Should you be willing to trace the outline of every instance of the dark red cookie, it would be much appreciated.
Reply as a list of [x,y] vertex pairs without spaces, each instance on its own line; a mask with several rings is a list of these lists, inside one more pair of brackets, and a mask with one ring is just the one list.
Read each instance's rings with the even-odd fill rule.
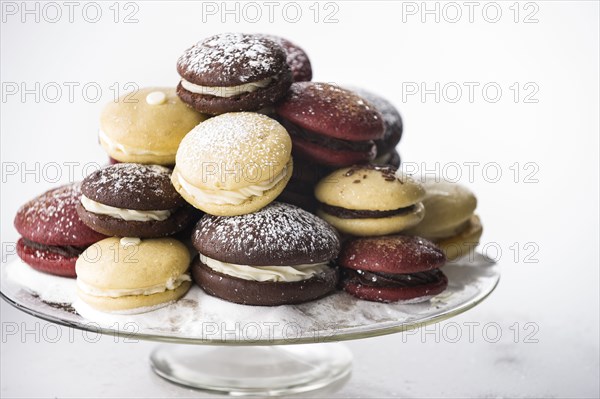
[[[177,62],[177,69],[182,79],[177,88],[177,93],[182,100],[200,112],[215,115],[228,112],[245,111],[255,111],[272,105],[284,97],[292,81],[292,77],[285,50],[275,42],[259,35],[227,33],[210,37],[187,49]],[[227,96],[222,95],[223,87],[233,91],[233,95]],[[250,86],[242,87],[249,84],[259,84]],[[198,86],[204,87],[200,91]]]
[[276,306],[290,304],[298,304],[321,298],[335,291],[338,280],[338,270],[332,267],[327,269],[322,273],[305,280],[294,282],[271,282],[246,280],[218,272],[203,264],[197,256],[192,265],[192,274],[194,281],[210,295],[232,302],[246,305],[263,306]]
[[[195,280],[207,293],[229,301],[251,305],[269,306],[300,303],[319,298],[333,291],[337,285],[338,271],[329,264],[337,257],[340,246],[339,237],[334,228],[318,217],[295,206],[284,203],[274,202],[256,213],[232,217],[204,216],[197,225],[191,240],[201,256],[193,263],[192,272]],[[290,277],[289,273],[296,275],[308,267],[313,269],[297,279]],[[264,278],[264,273],[277,273],[277,279],[272,276]],[[270,266],[266,272],[261,266]]]
[[385,127],[385,131],[384,136],[380,139],[375,141],[377,148],[377,156],[379,157],[384,154],[387,154],[395,150],[395,148],[401,139],[403,131],[403,121],[401,115],[393,104],[386,99],[376,94],[366,90],[358,88],[353,88],[352,90],[373,105],[382,115]]
[[265,37],[277,43],[285,50],[287,58],[287,62],[290,67],[292,74],[292,78],[294,82],[309,81],[312,79],[312,69],[310,61],[305,51],[297,45],[282,37],[271,35],[265,35]]
[[195,212],[174,189],[170,181],[171,170],[163,166],[120,163],[108,166],[87,176],[82,183],[81,190],[83,195],[77,209],[80,218],[89,227],[104,234],[116,236],[128,236],[146,238],[168,236],[181,231],[194,220]]
[[75,277],[75,262],[79,254],[90,245],[106,237],[87,227],[80,219],[76,211],[76,207],[81,196],[80,183],[73,183],[53,189],[28,202],[19,209],[14,220],[14,226],[22,237],[17,244],[17,253],[22,260],[37,270],[61,276]]
[[422,301],[440,293],[447,287],[447,277],[438,269],[444,265],[446,259],[442,250],[429,241],[418,237],[396,235],[379,237],[359,238],[346,241],[338,259],[338,265],[342,267],[343,273],[342,286],[349,293],[362,299],[381,302],[409,301],[414,302]]
[[383,118],[373,105],[352,92],[327,83],[300,82],[292,84],[287,97],[275,107],[282,122],[292,137],[294,154],[309,161],[333,167],[340,167],[374,160],[376,153],[376,148],[373,140],[382,139],[384,132]]

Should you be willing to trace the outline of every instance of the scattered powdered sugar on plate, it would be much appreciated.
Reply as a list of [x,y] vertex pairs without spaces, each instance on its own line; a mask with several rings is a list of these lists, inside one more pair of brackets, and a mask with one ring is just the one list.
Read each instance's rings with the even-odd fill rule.
[[13,262],[5,266],[6,276],[10,279],[18,283],[39,297],[42,301],[57,304],[72,304],[77,297],[76,292],[76,279],[56,276],[40,272],[30,267],[19,259]]
[[[291,343],[300,340],[312,342],[354,333],[371,333],[385,329],[429,320],[433,317],[440,316],[480,300],[493,289],[499,278],[498,267],[478,254],[473,261],[464,260],[446,266],[444,270],[449,279],[448,289],[428,302],[412,304],[395,303],[385,304],[359,300],[343,292],[338,292],[319,300],[299,305],[289,305],[273,307],[259,307],[234,304],[209,296],[196,285],[180,300],[168,306],[142,314],[130,315],[114,315],[95,311],[74,298],[76,294],[75,280],[33,273],[20,260],[2,267],[2,291],[10,300],[30,309],[79,326],[100,326],[125,333],[150,335],[162,337],[219,342],[267,343],[284,339]],[[50,307],[39,300],[56,301],[64,305],[68,299],[79,314],[75,314],[62,307]]]

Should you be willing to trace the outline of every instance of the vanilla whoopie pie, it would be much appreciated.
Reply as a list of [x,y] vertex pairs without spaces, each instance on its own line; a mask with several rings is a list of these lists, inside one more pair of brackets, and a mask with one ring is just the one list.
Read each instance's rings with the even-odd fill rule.
[[285,50],[278,44],[264,36],[238,33],[224,33],[207,38],[186,50],[177,63],[177,69],[181,79],[176,91],[182,100],[200,112],[215,115],[228,112],[245,111],[256,111],[272,105],[285,96],[292,81],[292,74],[286,60],[287,56]]
[[421,201],[425,196],[425,191],[419,182],[406,175],[399,172],[392,165],[380,166],[365,164],[336,170],[321,180],[315,188],[315,195],[319,203],[318,215],[330,223],[342,233],[358,236],[377,236],[397,233],[415,225],[424,218],[424,207]]
[[176,190],[193,206],[207,213],[222,216],[232,216],[255,212],[274,200],[282,192],[293,172],[293,162],[291,157],[292,143],[287,131],[275,120],[259,113],[242,112],[224,114],[212,118],[195,127],[183,140],[176,155],[176,166],[172,175],[172,182]]
[[247,305],[270,306],[301,303],[320,298],[334,291],[338,280],[338,271],[329,263],[336,258],[340,248],[339,236],[334,228],[318,217],[290,204],[274,202],[256,213],[230,217],[204,216],[198,223],[192,237],[193,243],[200,255],[192,262],[192,274],[195,282],[209,294],[233,302]]
[[170,181],[171,170],[163,166],[120,163],[105,167],[89,175],[83,180],[81,188],[82,193],[80,202],[77,206],[77,212],[82,221],[90,228],[105,235],[127,237],[142,237],[146,238],[167,236],[179,232],[192,222],[196,213],[175,190]]
[[122,96],[116,101],[112,101],[104,107],[100,119],[99,140],[102,147],[114,161],[136,163],[164,165],[173,165],[178,146],[185,135],[193,128],[207,118],[182,102],[175,92],[175,88],[157,87],[149,87],[140,89]]
[[191,287],[191,278],[188,272],[190,263],[190,253],[184,244],[172,238],[141,239],[132,237],[110,237],[94,244],[83,253],[76,262],[77,280],[77,291],[79,298],[95,310],[110,313],[125,313],[130,314],[147,312],[167,305],[182,297]]
[[479,243],[483,230],[480,218],[474,213],[478,203],[475,195],[469,189],[462,185],[447,181],[439,177],[421,177],[426,193],[423,203],[425,210],[425,218],[418,224],[405,232],[409,234],[426,238],[436,243],[445,253],[449,261],[471,254]]

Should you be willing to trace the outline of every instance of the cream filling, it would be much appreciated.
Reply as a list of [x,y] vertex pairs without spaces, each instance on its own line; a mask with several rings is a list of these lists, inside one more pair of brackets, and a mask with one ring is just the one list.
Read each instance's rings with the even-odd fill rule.
[[196,187],[184,179],[180,173],[176,171],[176,178],[182,189],[195,199],[198,203],[207,203],[219,205],[237,205],[241,204],[253,196],[260,196],[265,192],[269,190],[279,183],[286,175],[287,165],[281,172],[272,179],[256,184],[233,190],[207,190]]
[[125,220],[126,221],[140,221],[144,222],[149,221],[163,221],[170,217],[172,211],[168,210],[160,210],[144,211],[119,208],[99,203],[90,199],[83,194],[81,197],[81,205],[88,211],[97,214],[105,215]]
[[231,97],[247,93],[253,92],[261,88],[267,87],[272,81],[274,77],[270,77],[259,81],[248,83],[236,86],[216,87],[204,86],[197,85],[184,79],[181,80],[181,84],[184,89],[195,94],[216,96],[217,97]]
[[293,282],[306,280],[317,274],[324,272],[329,267],[326,263],[306,264],[290,266],[255,266],[241,265],[218,261],[200,254],[200,261],[213,270],[220,273],[246,280],[265,282]]
[[84,293],[92,296],[103,297],[111,297],[116,298],[125,296],[146,295],[151,295],[164,292],[168,290],[175,290],[182,284],[187,281],[191,281],[191,277],[187,274],[183,274],[176,278],[171,278],[166,281],[166,283],[147,287],[132,289],[101,289],[85,283],[79,279],[77,279],[77,287]]
[[164,156],[175,155],[174,153],[153,151],[147,150],[126,146],[122,144],[116,142],[106,135],[106,133],[99,129],[98,133],[98,137],[101,143],[102,144],[110,149],[111,151],[120,152],[126,155],[145,155]]

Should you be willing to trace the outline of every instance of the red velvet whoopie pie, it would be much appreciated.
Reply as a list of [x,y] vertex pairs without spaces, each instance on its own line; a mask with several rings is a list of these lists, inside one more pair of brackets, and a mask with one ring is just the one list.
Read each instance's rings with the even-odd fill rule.
[[91,229],[82,222],[77,213],[76,208],[81,196],[80,183],[73,183],[50,190],[23,205],[18,211],[14,220],[14,226],[21,236],[17,243],[17,254],[26,263],[38,271],[65,277],[75,277],[75,263],[79,255],[90,245],[107,237]]
[[297,82],[292,84],[287,97],[275,107],[280,121],[292,138],[294,155],[307,161],[331,167],[340,167],[369,162],[376,157],[376,146],[373,140],[381,139],[385,131],[382,115],[367,101],[351,91],[327,83]]
[[439,268],[445,264],[446,260],[445,256],[441,249],[431,242],[422,238],[413,236],[392,235],[379,237],[357,238],[346,241],[338,259],[338,264],[342,269],[342,285],[344,290],[354,296],[365,300],[379,302],[398,302],[415,303],[425,301],[442,292],[447,288],[448,282],[447,278]]

